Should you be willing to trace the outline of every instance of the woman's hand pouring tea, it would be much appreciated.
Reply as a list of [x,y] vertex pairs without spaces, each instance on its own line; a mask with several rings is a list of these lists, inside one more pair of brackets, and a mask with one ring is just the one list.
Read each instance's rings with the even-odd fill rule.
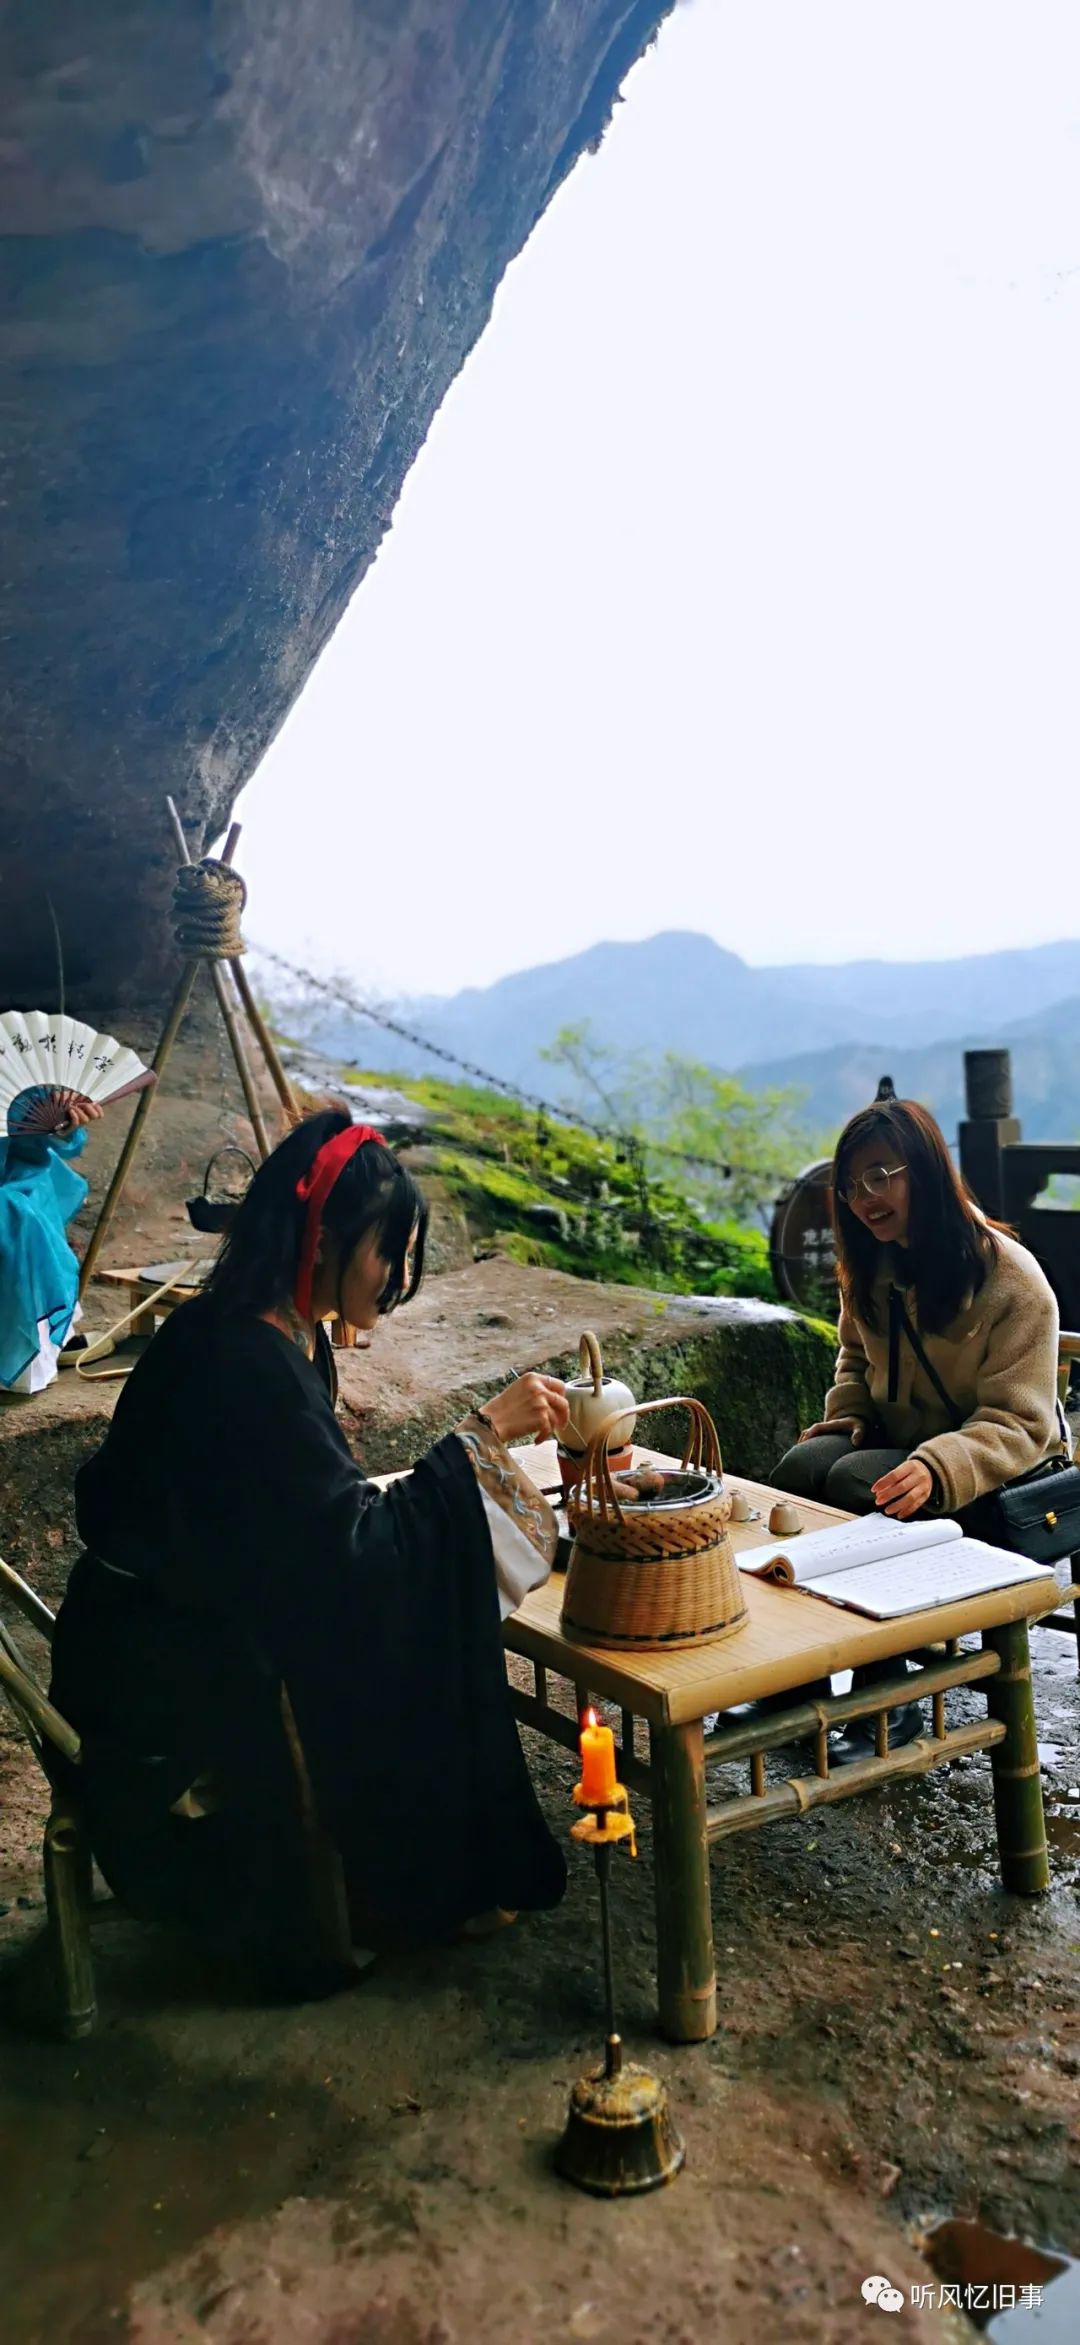
[[534,1433],[541,1441],[558,1435],[566,1425],[569,1413],[564,1384],[559,1379],[531,1372],[520,1377],[504,1391],[485,1403],[483,1412],[499,1439],[508,1444],[526,1439]]

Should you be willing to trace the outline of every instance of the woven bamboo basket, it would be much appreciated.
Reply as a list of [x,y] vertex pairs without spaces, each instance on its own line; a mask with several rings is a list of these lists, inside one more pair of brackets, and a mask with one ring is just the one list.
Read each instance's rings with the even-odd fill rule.
[[724,1487],[717,1432],[707,1411],[694,1399],[680,1397],[639,1405],[638,1418],[661,1409],[686,1409],[690,1422],[680,1470],[665,1474],[665,1494],[621,1504],[614,1493],[606,1444],[614,1419],[599,1428],[590,1442],[579,1490],[569,1499],[568,1514],[574,1542],[567,1573],[562,1612],[562,1630],[569,1639],[628,1650],[676,1649],[725,1638],[742,1626],[748,1610],[727,1529],[732,1500]]

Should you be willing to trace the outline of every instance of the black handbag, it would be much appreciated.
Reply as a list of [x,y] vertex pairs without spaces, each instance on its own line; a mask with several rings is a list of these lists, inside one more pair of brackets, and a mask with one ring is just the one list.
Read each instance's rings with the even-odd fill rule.
[[[1038,1563],[1052,1564],[1080,1551],[1080,1471],[1066,1454],[1048,1459],[1001,1485],[978,1502],[987,1529],[979,1533],[991,1543]],[[890,1397],[895,1398],[896,1370],[900,1335],[905,1336],[924,1372],[950,1416],[955,1430],[960,1430],[966,1422],[931,1363],[894,1287],[889,1294],[889,1367]],[[1058,1404],[1063,1441],[1067,1438],[1063,1412]]]

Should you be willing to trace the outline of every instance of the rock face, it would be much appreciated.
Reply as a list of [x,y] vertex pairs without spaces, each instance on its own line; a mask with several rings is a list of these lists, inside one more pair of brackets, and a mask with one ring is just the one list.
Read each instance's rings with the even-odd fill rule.
[[96,1015],[155,1002],[175,965],[165,914],[175,859],[163,828],[162,797],[173,792],[195,852],[214,839],[373,557],[435,410],[486,321],[500,277],[580,151],[600,135],[621,81],[672,0],[172,0],[74,0],[58,11],[13,0],[0,33],[3,465],[4,724],[0,738],[0,1007],[56,998],[50,896],[62,931],[71,1003]]
[[[506,1385],[519,1368],[576,1376],[582,1326],[597,1331],[608,1371],[625,1379],[640,1400],[686,1393],[701,1400],[714,1418],[727,1470],[763,1480],[802,1426],[818,1417],[833,1370],[836,1343],[831,1331],[773,1304],[729,1298],[704,1300],[589,1282],[505,1261],[491,1261],[427,1278],[415,1303],[381,1324],[369,1349],[338,1352],[340,1421],[359,1461],[369,1474],[409,1467],[477,1402]],[[0,1513],[4,1554],[51,1602],[59,1598],[78,1549],[73,1516],[73,1475],[105,1436],[122,1383],[84,1381],[69,1373],[31,1404],[0,1410]],[[658,1447],[680,1448],[686,1430],[684,1413],[666,1412],[642,1421],[641,1438]],[[93,1305],[89,1324],[98,1329],[119,1305],[112,1290]]]

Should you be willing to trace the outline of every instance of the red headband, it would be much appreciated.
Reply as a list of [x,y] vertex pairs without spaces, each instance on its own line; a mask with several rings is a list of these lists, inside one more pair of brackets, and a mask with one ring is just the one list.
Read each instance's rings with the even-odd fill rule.
[[296,1197],[308,1205],[300,1258],[294,1292],[295,1306],[302,1318],[312,1317],[312,1284],[325,1204],[343,1169],[362,1145],[372,1141],[386,1147],[384,1136],[371,1126],[353,1125],[338,1133],[319,1149],[308,1171],[296,1185]]

